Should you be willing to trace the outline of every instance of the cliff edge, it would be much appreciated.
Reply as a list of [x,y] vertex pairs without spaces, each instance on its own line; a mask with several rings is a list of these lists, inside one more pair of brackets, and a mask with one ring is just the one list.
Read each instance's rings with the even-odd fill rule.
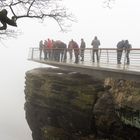
[[140,107],[140,88],[137,83],[130,81],[126,81],[122,79],[118,80],[114,80],[110,78],[106,78],[103,82],[91,76],[70,71],[68,71],[56,68],[38,68],[29,71],[26,73],[25,90],[25,97],[26,101],[25,106],[26,118],[32,133],[33,140],[95,140],[99,139],[114,140],[139,140],[140,136],[139,122],[140,112],[139,113]]

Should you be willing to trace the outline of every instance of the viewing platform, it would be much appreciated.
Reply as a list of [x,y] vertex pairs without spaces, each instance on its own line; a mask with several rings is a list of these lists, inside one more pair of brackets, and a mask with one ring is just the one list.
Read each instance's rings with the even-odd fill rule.
[[[99,51],[99,62],[96,61],[96,54],[95,57],[95,62],[92,62],[92,48],[86,48],[84,54],[84,61],[81,61],[80,55],[79,58],[79,62],[74,64],[75,60],[74,51],[72,59],[70,59],[69,52],[66,50],[62,50],[63,53],[58,53],[57,54],[59,59],[55,60],[53,58],[55,54],[54,55],[54,50],[51,50],[51,57],[45,60],[44,61],[44,56],[43,51],[40,58],[40,52],[39,48],[30,48],[28,59],[29,60],[40,63],[65,69],[72,71],[78,72],[91,75],[92,76],[99,79],[103,79],[106,77],[110,77],[120,79],[128,79],[136,81],[140,81],[140,49],[131,49],[129,59],[130,57],[130,62],[129,66],[126,62],[126,54],[124,50],[122,56],[121,60],[121,64],[117,64],[117,49],[111,48],[100,48]],[[66,59],[64,59],[64,54],[66,55]],[[59,51],[60,52],[60,48]]]

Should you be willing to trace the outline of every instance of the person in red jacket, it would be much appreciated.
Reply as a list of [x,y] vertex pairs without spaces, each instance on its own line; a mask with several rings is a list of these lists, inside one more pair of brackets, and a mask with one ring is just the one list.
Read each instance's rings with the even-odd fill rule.
[[53,48],[52,39],[51,41],[48,37],[47,43],[47,47],[48,59],[50,60],[52,56],[52,46]]

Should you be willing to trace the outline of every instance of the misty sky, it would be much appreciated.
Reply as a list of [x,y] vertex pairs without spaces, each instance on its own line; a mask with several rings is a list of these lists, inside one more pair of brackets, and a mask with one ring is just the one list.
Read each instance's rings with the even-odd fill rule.
[[[54,20],[50,19],[47,18],[43,23],[36,21],[38,20],[26,19],[22,19],[17,21],[18,27],[18,29],[22,31],[22,35],[18,37],[18,40],[24,42],[20,45],[23,45],[27,47],[38,47],[38,41],[42,39],[46,39],[49,37],[55,40],[59,39],[62,40],[67,43],[73,38],[75,40],[79,43],[81,38],[84,38],[87,44],[87,47],[91,47],[91,40],[95,37],[93,36],[97,35],[101,42],[101,47],[105,48],[116,47],[117,42],[120,40],[124,39],[128,39],[132,45],[133,48],[138,48],[140,43],[139,37],[140,31],[140,27],[139,29],[140,23],[140,2],[137,0],[116,0],[116,2],[112,4],[112,8],[110,9],[105,7],[103,3],[104,0],[90,0],[86,1],[76,0],[64,0],[64,5],[74,14],[77,19],[77,22],[72,23],[71,31],[70,31],[66,33],[60,32],[60,28]],[[15,43],[18,43],[17,39]]]
[[[64,3],[71,12],[75,15],[77,19],[77,23],[73,23],[70,32],[64,33],[60,32],[60,29],[56,22],[50,19],[47,19],[42,23],[32,19],[22,19],[17,21],[18,27],[17,29],[23,33],[15,39],[3,40],[0,43],[0,53],[1,75],[0,86],[1,84],[0,93],[1,111],[0,132],[4,132],[0,134],[0,139],[2,139],[1,134],[10,138],[2,138],[8,140],[19,140],[19,137],[21,137],[21,133],[24,137],[24,133],[29,131],[23,130],[28,128],[27,124],[23,125],[21,122],[24,116],[24,108],[23,110],[24,102],[24,81],[25,71],[33,68],[27,61],[29,47],[38,47],[39,41],[42,39],[47,39],[48,37],[55,40],[61,40],[67,43],[72,38],[79,43],[81,38],[84,38],[88,47],[91,47],[91,41],[96,34],[102,43],[100,47],[107,48],[112,48],[116,47],[117,42],[123,39],[128,39],[132,45],[133,48],[139,48],[140,42],[139,36],[140,36],[140,0],[116,0],[111,9],[105,7],[104,9],[103,0],[64,0]],[[8,115],[9,111],[11,111],[13,114]],[[8,26],[8,28],[16,28],[14,27]],[[13,139],[9,137],[13,135]],[[4,106],[8,104],[10,106]],[[13,113],[16,110],[16,114]],[[15,138],[17,134],[17,139]],[[6,127],[6,123],[8,124]],[[23,138],[23,140],[27,138]]]

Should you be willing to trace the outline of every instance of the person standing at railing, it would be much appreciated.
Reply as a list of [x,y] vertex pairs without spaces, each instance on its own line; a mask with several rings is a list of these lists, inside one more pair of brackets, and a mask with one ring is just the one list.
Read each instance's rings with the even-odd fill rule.
[[42,58],[42,53],[44,46],[43,41],[42,39],[39,43],[39,52],[40,50],[39,57],[41,61]]
[[[70,50],[73,51],[74,50],[75,59],[75,63],[78,63],[79,61],[79,46],[77,42],[72,39],[69,43],[68,47],[71,47],[69,48],[68,49],[69,52]],[[72,59],[71,56],[70,59]],[[70,53],[70,55],[71,55],[71,54]]]
[[44,43],[44,49],[43,47],[44,55],[44,60],[47,60],[48,59],[47,54],[47,40],[45,40]]
[[124,44],[125,42],[126,41],[122,40],[118,42],[117,45],[117,64],[121,64],[122,53],[124,48]]
[[67,51],[67,45],[63,42],[59,40],[55,41],[53,43],[53,47],[54,51],[53,49],[53,55],[54,59],[52,60],[60,62],[65,62],[67,57],[66,54],[67,56],[66,52],[67,54],[66,49]]
[[91,45],[93,46],[92,55],[92,61],[95,62],[95,55],[96,53],[97,62],[99,62],[99,56],[98,52],[100,44],[100,42],[97,37],[96,35],[94,38],[94,40],[92,40]]
[[53,45],[52,44],[52,39],[51,41],[48,37],[47,44],[47,52],[48,58],[50,61],[52,54],[52,49]]
[[130,45],[128,40],[125,40],[124,45],[126,56],[126,61],[128,62],[125,62],[129,65],[130,64],[130,60],[129,56],[131,48],[132,48],[131,43]]
[[84,61],[84,54],[86,46],[86,44],[83,38],[82,37],[80,47],[80,51],[81,61]]
[[55,50],[55,41],[53,40],[51,40],[52,44],[51,53],[51,60],[54,60]]
[[70,56],[70,60],[72,60],[73,54],[73,39],[69,42],[68,47],[68,51]]

